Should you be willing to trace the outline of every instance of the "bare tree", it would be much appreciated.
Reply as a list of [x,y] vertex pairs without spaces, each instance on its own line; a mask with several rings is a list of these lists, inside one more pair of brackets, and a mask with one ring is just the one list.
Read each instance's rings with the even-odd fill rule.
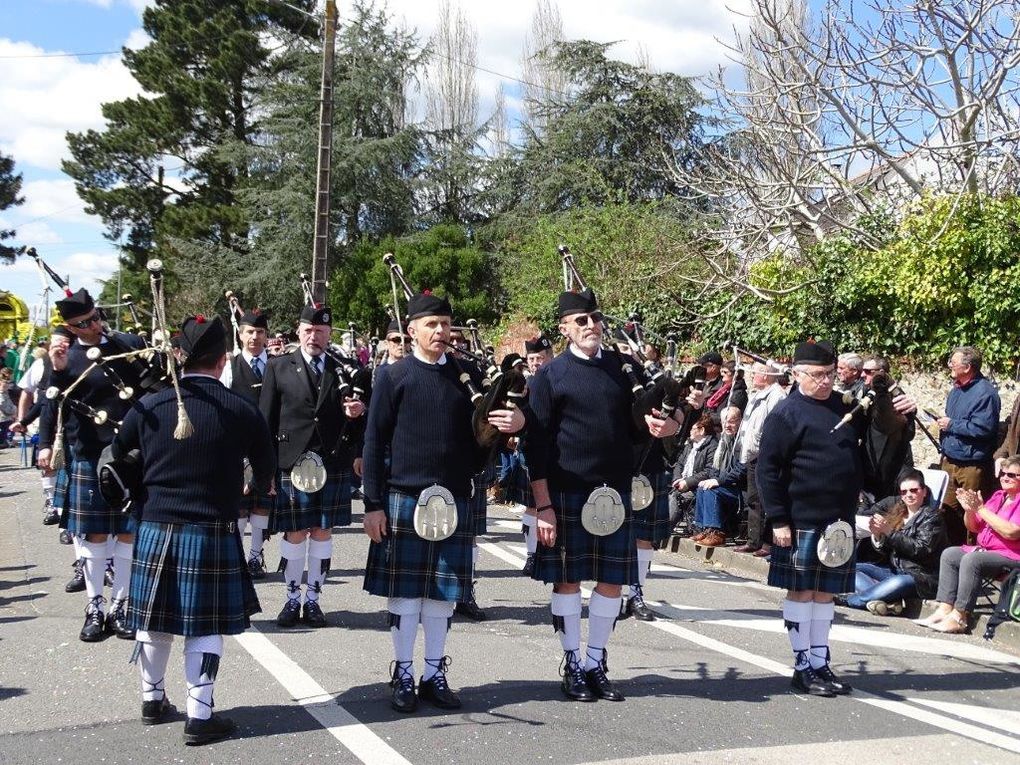
[[552,97],[564,95],[569,85],[566,74],[548,63],[552,45],[564,39],[562,19],[555,0],[537,0],[529,32],[525,38],[522,59],[522,97],[524,105],[524,124],[537,135],[541,135],[544,129],[543,118],[536,108],[539,103]]
[[846,232],[864,244],[878,244],[858,222],[868,213],[895,213],[904,201],[926,192],[955,195],[1015,191],[1020,174],[1017,140],[1020,136],[1020,25],[1014,0],[919,1],[903,5],[867,0],[828,0],[817,18],[810,17],[806,0],[755,0],[747,32],[736,36],[731,55],[743,67],[743,81],[735,86],[721,70],[710,82],[722,128],[702,164],[676,167],[677,179],[703,200],[707,212],[700,249],[713,276],[705,290],[751,291],[765,300],[777,294],[750,285],[747,271],[755,259],[777,252],[796,259],[832,232]]
[[488,123],[489,138],[491,146],[490,155],[498,158],[507,156],[511,147],[511,134],[504,86],[501,82],[496,91],[493,114]]

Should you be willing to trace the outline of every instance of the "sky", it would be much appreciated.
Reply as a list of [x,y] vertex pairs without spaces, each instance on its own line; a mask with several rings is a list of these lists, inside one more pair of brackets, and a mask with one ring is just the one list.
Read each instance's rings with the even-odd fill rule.
[[[104,128],[100,104],[139,95],[140,88],[120,62],[120,47],[141,48],[148,40],[141,26],[141,13],[154,0],[0,0],[0,152],[13,156],[17,171],[24,175],[24,205],[0,212],[0,227],[17,229],[16,245],[34,246],[52,268],[69,279],[73,288],[83,286],[97,294],[103,279],[116,278],[117,253],[115,244],[104,238],[101,220],[86,214],[70,179],[60,171],[61,160],[69,157],[64,134]],[[732,39],[734,28],[743,28],[745,0],[557,0],[566,38],[616,42],[612,55],[635,62],[644,53],[655,69],[693,76],[702,75],[727,62],[724,42]],[[488,0],[459,0],[478,33],[478,63],[477,82],[482,115],[489,115],[501,81],[512,95],[517,91],[514,83],[499,76],[519,77],[521,51],[536,2],[493,3]],[[0,289],[12,291],[31,305],[38,300],[42,284],[33,260],[23,256],[10,266],[0,265]],[[440,0],[389,0],[386,5],[395,17],[427,39],[435,23]],[[337,2],[343,24],[345,0]]]

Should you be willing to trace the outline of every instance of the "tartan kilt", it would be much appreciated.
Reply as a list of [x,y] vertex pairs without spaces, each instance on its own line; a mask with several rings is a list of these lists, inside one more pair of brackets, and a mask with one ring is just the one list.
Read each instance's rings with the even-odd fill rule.
[[74,459],[70,465],[67,492],[67,502],[64,508],[67,519],[67,529],[70,534],[78,536],[90,534],[114,534],[133,533],[137,524],[132,513],[124,513],[108,504],[100,492],[96,461],[84,459]]
[[672,490],[672,471],[663,471],[645,475],[651,483],[654,493],[654,498],[651,504],[643,510],[634,512],[636,539],[656,545],[668,539],[671,535],[669,497]]
[[258,492],[254,490],[247,495],[241,494],[239,506],[239,517],[243,518],[250,517],[254,510],[260,510],[265,514],[271,514],[275,505],[275,498]]
[[821,563],[817,555],[817,545],[824,529],[794,529],[791,547],[780,547],[774,544],[771,548],[771,557],[767,583],[772,586],[794,591],[816,591],[837,594],[853,592],[855,587],[855,564],[856,554],[843,566],[831,568]]
[[472,477],[473,492],[469,501],[471,513],[473,532],[475,536],[484,535],[487,531],[487,519],[488,489],[496,481],[497,475],[496,466],[490,462],[482,471]]
[[508,503],[523,504],[525,508],[535,508],[535,502],[531,487],[530,476],[527,466],[522,457],[516,464],[507,480],[506,492],[505,496]]
[[136,536],[128,602],[128,620],[132,629],[163,632],[188,637],[217,634],[239,634],[250,626],[250,616],[261,611],[237,532],[226,532],[208,525],[142,522]]
[[346,526],[352,523],[351,498],[351,475],[349,471],[329,468],[326,483],[320,491],[311,494],[300,491],[292,486],[289,470],[278,472],[277,490],[269,527],[273,533],[304,530],[316,527],[327,529],[337,526]]
[[68,506],[69,494],[69,474],[66,467],[62,466],[56,473],[55,478],[54,493],[52,503],[53,507],[60,511],[60,518],[58,524],[58,528],[66,530],[68,526],[69,514],[66,510]]
[[466,498],[455,498],[459,526],[454,534],[445,540],[434,542],[421,539],[414,530],[413,517],[418,497],[392,491],[388,495],[387,509],[388,533],[380,543],[370,542],[363,589],[372,594],[384,597],[425,598],[446,601],[461,601],[470,596],[473,573],[473,555],[474,537],[470,504]]
[[533,578],[546,583],[575,583],[591,581],[623,585],[638,581],[634,514],[631,508],[630,491],[620,493],[627,512],[625,523],[614,534],[600,537],[590,534],[581,524],[581,511],[590,494],[582,493],[552,492],[550,497],[557,519],[556,545],[552,548],[539,544],[536,553],[536,562]]

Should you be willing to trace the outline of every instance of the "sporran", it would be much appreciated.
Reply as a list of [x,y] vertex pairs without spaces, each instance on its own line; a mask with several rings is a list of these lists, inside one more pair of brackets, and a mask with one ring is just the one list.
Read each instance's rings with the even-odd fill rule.
[[846,564],[853,556],[855,541],[854,529],[846,521],[840,520],[828,525],[823,532],[817,544],[817,555],[820,562],[824,565],[831,568],[837,568]]
[[316,452],[307,451],[300,455],[291,470],[290,477],[292,485],[300,491],[309,494],[318,492],[325,486],[327,479],[327,472],[322,459]]
[[614,489],[604,486],[595,489],[589,496],[582,509],[581,518],[582,525],[586,531],[595,536],[608,536],[620,529],[625,521],[626,511],[621,495]]
[[458,517],[456,503],[451,492],[444,487],[437,485],[424,489],[419,496],[415,509],[413,521],[415,531],[419,537],[428,541],[441,541],[450,537],[456,532],[458,525]]

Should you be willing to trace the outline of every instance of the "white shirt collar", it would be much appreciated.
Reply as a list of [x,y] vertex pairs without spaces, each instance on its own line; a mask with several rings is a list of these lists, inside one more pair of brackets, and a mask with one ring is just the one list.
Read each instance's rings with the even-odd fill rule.
[[[241,353],[243,358],[248,364],[250,366],[254,357],[246,350],[242,348]],[[267,363],[268,359],[268,355],[264,348],[261,354],[257,357],[261,362],[264,367]]]
[[572,354],[577,357],[584,360],[597,359],[601,359],[602,355],[602,348],[599,347],[594,357],[590,357],[571,343],[567,346]]
[[310,366],[314,366],[313,359],[317,359],[324,360],[324,354],[317,357],[313,357],[308,354],[302,349],[300,352],[302,356],[306,363]]
[[419,355],[417,347],[415,347],[413,353],[414,357],[423,363],[431,365],[440,366],[447,364],[447,356],[445,352],[436,362],[431,362],[424,358],[423,356]]

